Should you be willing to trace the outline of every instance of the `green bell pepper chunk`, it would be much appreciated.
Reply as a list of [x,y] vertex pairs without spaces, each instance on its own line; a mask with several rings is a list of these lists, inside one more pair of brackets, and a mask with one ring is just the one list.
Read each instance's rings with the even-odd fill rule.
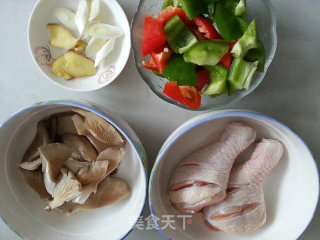
[[248,26],[248,23],[239,17],[235,16],[231,11],[222,5],[219,1],[216,5],[214,17],[214,21],[219,32],[223,39],[227,41],[233,41],[238,39],[243,35],[246,30]]
[[210,79],[210,81],[208,85],[205,90],[200,94],[204,95],[210,95],[210,97],[214,97],[218,96],[227,92],[227,83],[228,69],[219,64],[218,64],[214,66],[208,66],[204,67],[209,71]]
[[179,86],[194,86],[198,84],[197,77],[195,71],[194,65],[190,63],[185,62],[182,55],[177,54],[173,54],[170,58],[164,69],[162,76],[166,78],[170,81],[176,81]]
[[173,0],[164,0],[162,7],[162,10],[168,7],[169,6],[173,6],[174,5]]
[[258,62],[257,71],[264,72],[265,58],[265,50],[263,45],[261,41],[259,39],[257,47],[258,48],[250,49],[248,52],[244,57],[244,60],[251,62],[259,61]]
[[167,22],[163,28],[164,33],[167,37],[167,41],[170,46],[174,51],[174,52],[182,54],[183,53],[189,49],[193,45],[198,42],[197,38],[196,37],[192,32],[177,15],[175,15]]
[[244,88],[248,90],[251,83],[251,81],[255,72],[257,68],[258,62],[252,62],[254,63],[244,61],[242,58],[235,58],[232,63],[229,72],[227,80],[229,86],[228,93],[231,97],[235,92],[236,90]]
[[250,49],[257,48],[258,46],[258,37],[256,23],[255,19],[252,21],[243,35],[234,46],[232,50],[231,51],[234,57],[243,57]]
[[185,61],[188,62],[203,66],[204,65],[209,65],[213,66],[216,65],[227,52],[228,51],[228,47],[225,43],[211,40],[205,40],[196,43],[186,52],[183,55]]
[[222,2],[223,6],[229,10],[236,16],[241,18],[245,20],[246,18],[246,0],[225,0],[223,1]]
[[187,17],[191,20],[202,13],[206,12],[208,4],[207,2],[213,0],[177,0],[179,6],[180,4],[182,8],[185,12]]

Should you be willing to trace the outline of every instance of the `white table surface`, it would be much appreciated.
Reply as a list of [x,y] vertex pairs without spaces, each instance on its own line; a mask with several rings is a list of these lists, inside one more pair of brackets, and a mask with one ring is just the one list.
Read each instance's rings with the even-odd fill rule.
[[[140,77],[134,65],[132,54],[130,56],[124,71],[111,85],[100,90],[87,93],[77,93],[62,89],[47,80],[36,67],[31,58],[27,43],[27,25],[30,13],[36,0],[0,0],[0,123],[19,109],[39,101],[58,99],[85,99],[92,103],[98,103],[119,114],[131,125],[141,140],[147,152],[150,166],[152,166],[157,153],[165,139],[182,123],[200,113],[181,109],[163,101],[150,91],[148,87]],[[320,161],[320,150],[319,146],[320,132],[320,27],[320,0],[292,0],[288,1],[272,0],[277,17],[278,46],[275,58],[264,80],[256,90],[236,104],[233,108],[254,110],[270,116],[286,124],[304,139],[313,153],[318,165]],[[319,239],[320,233],[320,212],[319,207],[310,225],[299,239]],[[162,239],[161,235],[155,230],[140,230],[136,228],[125,239]],[[119,0],[130,22],[138,4],[138,0]],[[0,221],[0,240],[14,240],[19,239],[4,223]],[[146,218],[150,214],[147,204],[143,214]]]

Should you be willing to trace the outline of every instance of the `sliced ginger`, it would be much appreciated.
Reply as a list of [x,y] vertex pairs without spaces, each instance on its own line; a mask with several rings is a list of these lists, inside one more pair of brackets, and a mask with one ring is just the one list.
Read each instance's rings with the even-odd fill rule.
[[73,78],[74,76],[68,74],[63,70],[63,66],[67,63],[66,62],[64,55],[65,54],[61,55],[52,62],[52,66],[51,69],[52,73],[58,76],[62,77],[66,80],[69,80]]
[[72,50],[70,50],[57,58],[53,61],[52,68],[52,73],[58,76],[62,77],[66,80],[69,80],[75,77],[77,77],[90,76],[95,74],[96,70],[94,67],[94,62],[90,59],[81,54],[76,52]]
[[54,46],[60,48],[68,50],[72,48],[76,45],[78,41],[72,34],[68,29],[63,26],[59,24],[47,24],[47,27],[50,33],[50,38],[49,43]]

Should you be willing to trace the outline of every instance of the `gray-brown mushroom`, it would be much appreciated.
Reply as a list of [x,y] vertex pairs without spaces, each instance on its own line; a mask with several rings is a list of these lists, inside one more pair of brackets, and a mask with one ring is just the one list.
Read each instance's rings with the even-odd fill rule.
[[28,149],[26,151],[23,158],[22,162],[28,162],[36,160],[39,156],[38,148],[43,145],[49,144],[50,143],[50,139],[47,128],[48,128],[48,122],[47,120],[43,120],[39,122],[37,126],[37,130],[36,135],[32,143]]
[[76,108],[72,110],[81,115],[85,118],[85,126],[88,131],[98,140],[112,146],[119,146],[123,144],[124,140],[120,134],[115,128],[115,127],[98,115],[88,111]]
[[83,172],[81,168],[79,172],[77,175],[77,179],[83,184],[87,184],[92,183],[99,182],[104,179],[107,175],[108,164],[108,160],[104,160],[102,161],[97,161],[91,162],[91,164],[87,170],[84,171]]
[[53,200],[49,202],[46,208],[46,210],[51,210],[60,206],[65,202],[68,202],[77,197],[81,194],[82,187],[80,182],[76,179],[72,172],[62,167],[61,172],[61,178],[57,184],[55,186],[52,194]]
[[122,148],[118,148],[110,147],[112,148],[108,148],[100,153],[97,158],[97,161],[106,160],[110,161],[109,162],[109,163],[106,175],[107,174],[108,175],[114,171],[119,165],[119,164],[125,153],[125,150]]
[[73,114],[74,113],[71,113],[67,114],[59,114],[56,116],[57,122],[57,133],[60,137],[61,136],[67,133],[73,134],[77,134],[77,131],[75,127],[72,119],[71,118]]
[[57,179],[60,173],[61,168],[67,160],[71,157],[73,152],[72,148],[65,144],[61,143],[54,143],[50,144],[39,147],[39,151],[42,162],[42,171],[44,175],[44,183],[47,190],[49,194],[52,194],[55,186],[57,182]]
[[88,170],[91,163],[87,161],[80,161],[75,159],[71,157],[63,165],[71,171],[76,175],[80,170],[81,168],[82,170],[83,171]]
[[28,161],[20,163],[18,166],[25,170],[29,170],[30,171],[38,169],[41,165],[42,161],[40,157],[39,158],[33,161]]
[[96,160],[97,156],[97,153],[95,149],[91,144],[88,139],[82,136],[71,134],[64,134],[62,137],[62,141],[66,144],[70,146],[79,156],[81,159],[89,161],[93,161]]
[[98,208],[106,206],[114,203],[119,201],[129,195],[130,191],[130,188],[126,181],[118,178],[112,177],[108,177],[99,183],[97,191],[94,195],[93,193],[84,204],[77,205],[72,208],[67,212],[72,213],[79,210],[86,210]]
[[36,191],[40,198],[45,200],[49,200],[51,197],[51,196],[47,191],[44,184],[43,174],[39,170],[35,171],[25,170],[21,168],[20,169],[20,170],[25,180],[30,187],[35,191]]

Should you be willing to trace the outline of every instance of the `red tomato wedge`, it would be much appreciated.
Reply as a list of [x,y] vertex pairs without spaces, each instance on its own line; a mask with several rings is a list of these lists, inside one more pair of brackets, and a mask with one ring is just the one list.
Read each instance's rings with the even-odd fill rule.
[[192,20],[196,25],[200,33],[204,34],[204,37],[207,39],[223,39],[214,27],[212,21],[201,16],[197,16]]
[[144,31],[142,36],[141,43],[142,54],[144,57],[151,53],[163,45],[166,41],[166,37],[164,33],[163,34],[162,26],[163,26],[159,20],[155,18],[152,18],[150,15],[146,14],[144,22]]
[[198,92],[200,92],[203,88],[205,85],[209,84],[210,79],[210,75],[207,69],[203,68],[203,69],[197,72],[196,73],[197,78],[198,82],[197,86],[195,86]]
[[184,10],[182,8],[172,7],[174,6],[169,6],[161,11],[155,18],[159,20],[161,23],[163,27],[174,15],[178,15],[181,20],[187,25],[190,25],[191,21],[187,17]]
[[233,47],[236,43],[237,41],[235,42],[231,45],[230,46],[227,53],[222,57],[219,63],[223,66],[228,69],[230,69],[231,64],[233,59],[231,52],[231,51]]
[[178,82],[170,81],[166,83],[166,84],[163,91],[164,94],[181,103],[191,108],[196,109],[200,107],[201,103],[201,96],[198,92],[196,88],[193,86],[178,86],[177,83]]

